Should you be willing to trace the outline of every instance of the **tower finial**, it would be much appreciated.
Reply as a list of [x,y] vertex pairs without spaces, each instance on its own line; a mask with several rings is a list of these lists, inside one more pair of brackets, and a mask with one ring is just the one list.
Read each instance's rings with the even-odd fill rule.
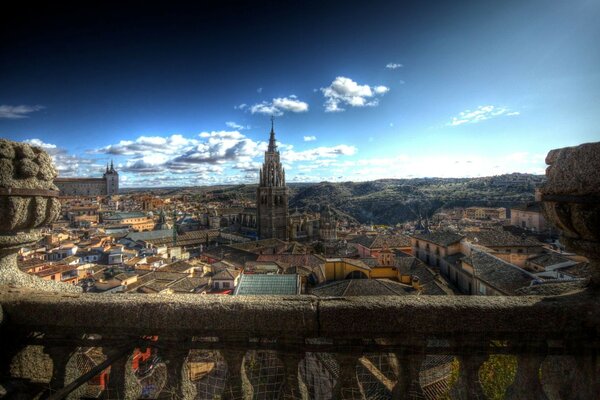
[[268,152],[276,152],[277,150],[276,142],[275,138],[274,125],[274,117],[275,116],[271,115],[271,121],[272,125],[270,135],[268,150]]

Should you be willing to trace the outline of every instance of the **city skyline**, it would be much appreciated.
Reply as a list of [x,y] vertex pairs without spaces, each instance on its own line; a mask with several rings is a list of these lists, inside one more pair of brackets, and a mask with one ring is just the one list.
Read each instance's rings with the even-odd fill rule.
[[52,154],[61,176],[100,176],[107,162],[114,160],[123,187],[189,186],[228,183],[255,183],[268,139],[271,115],[275,115],[275,130],[288,182],[356,181],[386,178],[487,176],[515,172],[543,174],[547,150],[598,140],[600,89],[600,50],[593,42],[600,34],[600,6],[593,1],[519,3],[510,1],[437,5],[381,2],[369,6],[353,1],[340,8],[333,3],[233,3],[196,6],[189,10],[106,6],[90,11],[47,8],[5,16],[0,74],[0,137],[37,144]]

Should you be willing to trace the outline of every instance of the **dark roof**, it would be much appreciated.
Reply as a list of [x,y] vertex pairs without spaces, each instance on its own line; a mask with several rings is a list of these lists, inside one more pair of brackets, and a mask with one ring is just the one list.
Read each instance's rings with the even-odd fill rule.
[[404,295],[416,292],[412,286],[411,286],[385,279],[346,279],[332,282],[316,287],[311,290],[311,294],[321,297],[361,296],[396,295]]
[[209,278],[199,277],[189,277],[180,280],[169,286],[169,288],[176,292],[182,292],[180,293],[189,292],[194,292],[196,289],[207,286],[209,282]]
[[[202,230],[198,231],[191,231],[177,234],[176,241],[176,246],[187,246],[204,244],[218,237],[220,233],[216,230]],[[155,245],[169,245],[173,243],[173,230],[165,230],[170,234],[163,236],[144,240]],[[163,231],[154,231],[158,233]]]
[[381,234],[374,236],[364,235],[358,236],[350,240],[349,243],[353,243],[358,244],[367,248],[373,249],[386,248],[392,249],[402,247],[410,247],[410,238],[404,234],[386,235]]
[[476,232],[469,232],[467,235],[467,240],[474,243],[487,247],[537,247],[542,246],[542,243],[535,239],[530,237],[514,235],[507,231],[492,229],[487,230],[483,230]]
[[360,258],[359,260],[368,266],[372,268],[377,266],[379,265],[378,262],[377,258],[371,257],[366,257],[364,258]]
[[188,262],[181,260],[182,261],[177,261],[173,263],[164,266],[159,270],[166,272],[177,272],[182,273],[194,267],[193,265]]
[[413,238],[430,242],[440,246],[446,246],[460,241],[464,236],[455,233],[444,231],[439,231],[437,232],[414,234],[412,236]]
[[275,275],[265,274],[245,274],[241,276],[233,295],[295,295],[300,293],[300,287],[298,275],[294,274],[279,274]]
[[473,250],[470,256],[463,258],[463,261],[472,266],[476,277],[492,287],[508,295],[514,295],[517,289],[530,285],[533,281],[538,279],[535,276],[520,268],[490,254],[479,250]]
[[435,272],[420,260],[414,257],[403,257],[399,258],[396,258],[396,263],[395,265],[400,274],[415,276],[419,278],[419,283],[423,288],[423,294],[430,295],[449,295],[453,294],[452,290],[446,285],[444,280],[439,274]]
[[275,262],[280,261],[288,264],[293,267],[308,266],[313,267],[317,267],[325,263],[325,260],[321,257],[317,255],[311,254],[301,254],[303,255],[295,254],[263,254],[258,256],[257,261],[271,261]]
[[511,210],[525,211],[530,212],[534,212],[541,213],[541,206],[539,202],[529,202],[531,203],[527,203],[512,207],[511,206]]
[[554,252],[545,253],[532,257],[527,260],[529,262],[543,267],[547,267],[571,261],[570,259]]
[[170,230],[161,230],[142,232],[131,232],[125,237],[134,241],[144,241],[160,239],[171,237],[172,238],[173,231],[169,229]]
[[535,295],[546,296],[559,295],[584,288],[589,283],[585,280],[579,280],[575,281],[549,282],[548,283],[544,282],[530,286],[520,288],[515,291],[515,295]]
[[214,275],[212,276],[212,280],[234,280],[235,278],[238,274],[238,272],[233,270],[229,269],[226,268],[218,272]]
[[281,247],[287,247],[286,242],[278,239],[273,238],[271,239],[267,239],[242,243],[233,244],[228,246],[235,249],[242,250],[255,253],[259,253],[265,249],[269,249]]

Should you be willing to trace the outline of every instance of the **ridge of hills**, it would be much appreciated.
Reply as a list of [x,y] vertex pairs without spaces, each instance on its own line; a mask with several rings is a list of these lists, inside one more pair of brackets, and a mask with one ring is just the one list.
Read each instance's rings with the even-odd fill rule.
[[[439,209],[458,207],[479,206],[500,207],[510,207],[533,200],[535,188],[545,181],[543,175],[515,174],[476,178],[433,178],[387,179],[359,182],[288,183],[290,189],[289,206],[292,213],[294,208],[310,211],[318,211],[321,206],[330,205],[335,212],[345,217],[358,222],[390,225],[432,216]],[[181,195],[185,194],[214,201],[229,202],[240,200],[255,201],[257,184],[240,184],[236,185],[204,186],[179,188],[123,189],[121,193],[132,193],[144,190],[153,194],[164,195]]]

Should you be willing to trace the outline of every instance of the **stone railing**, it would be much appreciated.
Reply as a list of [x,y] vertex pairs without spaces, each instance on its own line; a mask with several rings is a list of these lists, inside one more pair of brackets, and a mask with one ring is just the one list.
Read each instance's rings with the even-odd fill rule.
[[[485,398],[478,372],[490,355],[512,355],[515,366],[505,397],[510,399],[599,398],[600,382],[598,355],[600,331],[600,308],[596,297],[588,291],[553,297],[402,296],[390,297],[317,298],[311,296],[263,297],[121,294],[104,295],[45,293],[23,289],[4,289],[0,294],[4,320],[2,353],[4,380],[8,387],[24,389],[27,397],[42,394],[53,399],[66,397],[83,398],[89,379],[110,367],[102,398],[137,399],[143,394],[143,377],[133,369],[132,355],[149,347],[156,349],[164,370],[160,398],[318,398],[426,398],[429,382],[424,382],[424,373],[434,374],[424,366],[426,357],[447,355],[457,358],[455,382],[448,395],[457,399]],[[85,349],[95,348],[102,357],[85,369],[77,360]],[[220,375],[215,371],[212,377],[193,378],[192,369],[216,368],[218,362],[225,366]],[[314,360],[331,374],[328,382],[314,382],[319,373]],[[199,368],[192,354],[200,350],[212,354]],[[448,370],[436,379],[445,381],[446,390],[452,379]],[[272,355],[270,360],[255,356],[260,352]],[[379,356],[385,357],[383,369]]]
[[1,332],[0,398],[45,399],[102,397],[108,399],[167,398],[189,399],[194,398],[435,398],[480,399],[487,397],[483,373],[493,356],[505,356],[503,368],[513,370],[504,377],[507,387],[501,396],[510,399],[600,399],[600,366],[598,354],[600,343],[599,250],[600,143],[553,151],[548,155],[548,182],[542,192],[547,217],[563,230],[565,244],[588,257],[594,274],[588,287],[559,296],[486,297],[476,296],[418,296],[320,299],[310,296],[276,297],[248,297],[126,294],[100,295],[78,293],[76,288],[51,282],[42,282],[17,270],[15,252],[39,238],[38,228],[56,218],[56,192],[51,181],[56,173],[44,152],[31,146],[0,140],[0,280]]

